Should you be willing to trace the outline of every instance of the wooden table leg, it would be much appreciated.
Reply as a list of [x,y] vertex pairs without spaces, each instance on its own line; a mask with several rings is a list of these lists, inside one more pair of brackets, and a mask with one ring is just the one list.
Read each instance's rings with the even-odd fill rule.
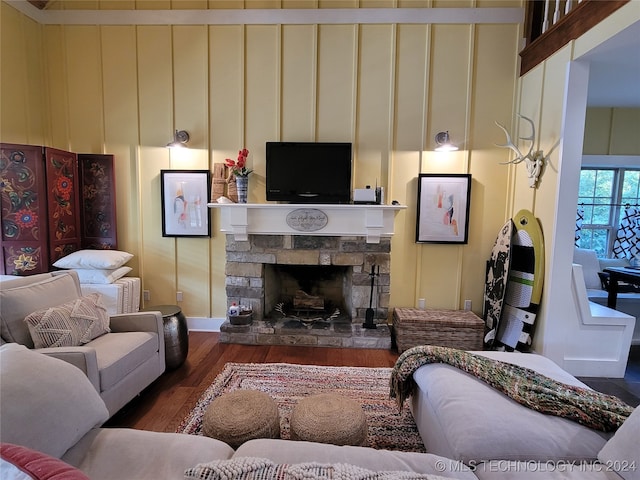
[[609,284],[608,297],[607,306],[610,308],[615,309],[617,304],[618,284],[618,280],[615,274],[610,273],[610,279]]

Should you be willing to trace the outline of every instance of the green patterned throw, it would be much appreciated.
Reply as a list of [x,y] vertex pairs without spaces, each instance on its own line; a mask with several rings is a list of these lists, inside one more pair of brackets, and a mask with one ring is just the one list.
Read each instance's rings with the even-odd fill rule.
[[568,418],[590,428],[606,432],[616,431],[634,409],[614,396],[608,395],[586,388],[564,384],[530,369],[457,349],[435,346],[417,346],[406,351],[399,357],[393,369],[390,381],[390,397],[396,399],[400,409],[407,398],[413,393],[416,386],[412,375],[421,366],[432,363],[445,363],[477,377],[519,403],[538,412]]

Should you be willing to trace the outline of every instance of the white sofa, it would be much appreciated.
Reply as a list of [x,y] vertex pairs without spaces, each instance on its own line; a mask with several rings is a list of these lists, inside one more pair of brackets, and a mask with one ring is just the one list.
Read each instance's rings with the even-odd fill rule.
[[[110,331],[82,345],[50,347],[35,349],[40,353],[62,359],[74,365],[83,371],[106,405],[110,416],[114,414],[163,373],[165,369],[164,327],[161,312],[139,312],[108,317]],[[34,348],[34,342],[24,318],[37,310],[48,309],[81,298],[82,294],[78,276],[73,270],[48,273],[0,281],[0,325],[1,343],[12,342]]]
[[[640,408],[636,408],[632,415],[614,435],[593,430],[568,419],[541,413],[523,406],[477,378],[449,365],[438,363],[421,366],[412,374],[418,388],[410,400],[411,410],[427,450],[431,453],[462,462],[471,467],[478,478],[519,479],[523,478],[558,479],[611,479],[618,478],[640,480],[640,464],[631,462],[640,460],[640,444],[637,436],[640,429]],[[563,383],[583,387],[587,386],[540,354],[486,351],[474,353],[497,360],[529,368]]]
[[[626,259],[609,259],[599,258],[594,250],[587,249],[575,248],[574,251],[573,263],[582,265],[583,274],[589,300],[600,305],[607,306],[608,296],[608,292],[602,288],[602,283],[598,274],[608,267],[620,267],[629,266],[630,262]],[[632,316],[637,319],[632,338],[632,344],[640,344],[640,293],[628,293],[618,293],[616,306],[616,310]]]
[[[250,440],[234,450],[226,443],[204,436],[99,427],[109,417],[105,404],[82,372],[66,362],[40,354],[16,344],[0,345],[0,414],[2,421],[0,436],[2,458],[7,444],[33,450],[32,455],[41,455],[72,469],[64,479],[181,479],[186,470],[211,461],[239,461],[253,457],[265,458],[278,464],[296,464],[314,462],[325,464],[346,464],[378,472],[398,471],[435,475],[446,478],[474,480],[498,479],[635,480],[640,479],[640,449],[636,435],[640,428],[640,409],[636,409],[611,439],[585,432],[573,424],[563,431],[565,420],[554,418],[539,426],[536,438],[529,443],[529,433],[536,425],[526,424],[526,428],[520,429],[531,415],[526,407],[515,406],[516,410],[503,410],[504,403],[476,391],[457,388],[460,381],[464,384],[464,373],[450,371],[443,365],[426,365],[420,375],[433,384],[428,388],[441,393],[428,399],[421,395],[413,398],[414,412],[416,402],[432,402],[416,419],[428,446],[465,459],[468,465],[457,460],[433,453],[399,452],[362,447],[340,446],[298,441],[267,439]],[[457,448],[454,442],[446,445],[446,438],[453,439],[456,428],[459,434],[466,429],[472,438],[462,441],[468,445],[475,441],[477,449],[475,453]],[[451,407],[448,415],[426,419],[441,401]],[[541,431],[557,420],[561,425],[550,430],[545,437]],[[424,422],[440,422],[432,431],[424,431]],[[448,423],[457,416],[465,422],[464,428]],[[0,463],[1,473],[18,461],[6,459],[7,464]],[[559,464],[558,458],[575,459],[572,463]],[[500,415],[487,415],[487,408],[497,411]],[[585,465],[576,459],[588,459]],[[273,478],[263,476],[245,478]],[[571,379],[566,373],[561,377]]]

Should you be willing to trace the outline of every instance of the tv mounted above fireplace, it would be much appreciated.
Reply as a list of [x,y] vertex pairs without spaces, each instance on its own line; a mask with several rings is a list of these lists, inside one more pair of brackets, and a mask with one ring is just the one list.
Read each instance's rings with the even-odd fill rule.
[[345,204],[351,202],[352,150],[352,143],[324,142],[266,142],[266,200],[296,203]]

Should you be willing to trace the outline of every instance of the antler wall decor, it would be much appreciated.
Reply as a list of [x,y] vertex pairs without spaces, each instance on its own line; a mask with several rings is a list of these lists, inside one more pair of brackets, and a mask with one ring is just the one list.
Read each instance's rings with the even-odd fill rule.
[[501,162],[501,164],[518,164],[524,160],[529,180],[529,186],[536,189],[538,180],[545,162],[545,157],[543,151],[539,150],[534,152],[533,149],[535,141],[535,129],[534,122],[529,118],[522,115],[516,114],[521,118],[528,122],[531,126],[532,132],[530,136],[526,137],[519,137],[520,139],[532,142],[526,155],[525,156],[513,142],[510,135],[504,126],[495,121],[496,125],[503,130],[506,136],[507,143],[502,145],[496,144],[499,147],[509,148],[516,153],[516,158],[508,162]]

